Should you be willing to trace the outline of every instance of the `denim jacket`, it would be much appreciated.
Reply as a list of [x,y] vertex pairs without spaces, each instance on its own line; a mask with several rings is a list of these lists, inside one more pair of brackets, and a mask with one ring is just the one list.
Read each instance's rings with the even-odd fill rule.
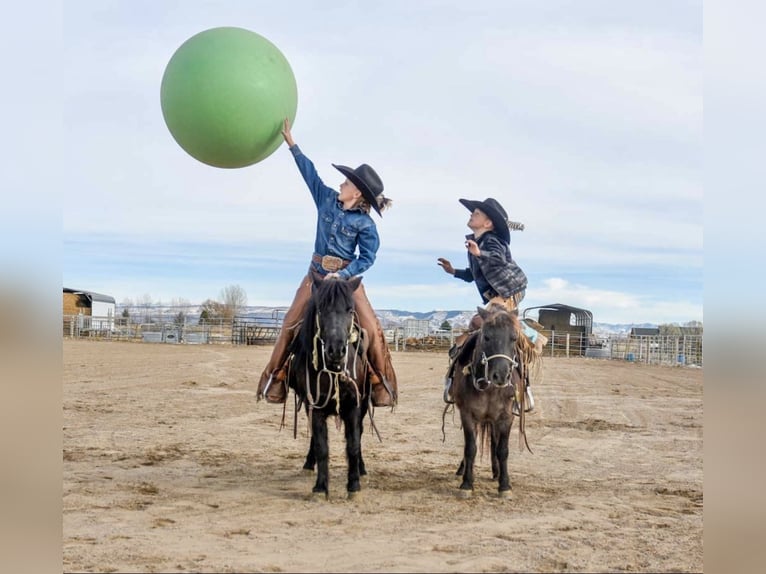
[[[304,155],[297,144],[289,148],[317,206],[318,213],[314,252],[320,256],[331,255],[352,261],[346,268],[337,273],[345,278],[361,274],[373,265],[380,245],[380,240],[375,223],[369,214],[358,208],[344,210],[342,203],[338,200],[339,192],[325,185],[319,176],[312,161]],[[323,275],[327,273],[319,264],[312,262],[312,267]]]
[[482,254],[477,257],[468,252],[469,269],[455,269],[455,277],[462,279],[467,282],[474,281],[484,303],[487,303],[492,296],[498,295],[505,299],[527,288],[527,278],[525,274],[512,258],[509,246],[497,235],[491,231],[484,234],[477,240],[473,234],[466,235],[466,239],[476,240]]

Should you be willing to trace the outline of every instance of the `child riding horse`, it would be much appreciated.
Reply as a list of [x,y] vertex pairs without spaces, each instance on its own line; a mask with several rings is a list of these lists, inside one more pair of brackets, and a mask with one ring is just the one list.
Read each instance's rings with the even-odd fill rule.
[[[318,211],[314,249],[308,273],[303,279],[283,320],[283,327],[279,334],[270,358],[260,377],[257,394],[258,400],[263,398],[272,403],[285,403],[287,394],[285,362],[288,354],[288,349],[311,295],[311,271],[328,278],[348,278],[360,275],[373,265],[380,242],[375,222],[370,215],[371,209],[380,214],[392,203],[383,193],[383,184],[377,173],[366,163],[355,169],[340,165],[333,165],[347,178],[340,186],[340,192],[325,185],[319,176],[314,165],[302,152],[293,140],[288,120],[285,119],[282,134],[308,187]],[[366,295],[364,287],[360,285],[353,293],[358,321],[370,336],[368,353],[372,371],[370,377],[373,388],[373,405],[394,407],[397,400],[397,382],[386,340],[379,321]]]

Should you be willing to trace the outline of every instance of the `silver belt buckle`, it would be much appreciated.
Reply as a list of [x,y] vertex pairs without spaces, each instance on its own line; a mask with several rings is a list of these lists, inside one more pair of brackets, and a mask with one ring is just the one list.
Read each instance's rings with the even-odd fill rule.
[[336,272],[343,266],[343,260],[339,257],[327,255],[322,257],[321,264],[322,268],[331,273]]

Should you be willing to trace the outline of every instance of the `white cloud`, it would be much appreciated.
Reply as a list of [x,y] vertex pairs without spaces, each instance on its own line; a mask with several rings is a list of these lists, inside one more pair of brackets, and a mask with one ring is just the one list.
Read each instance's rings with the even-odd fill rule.
[[534,289],[535,298],[543,300],[548,304],[556,302],[594,311],[594,322],[621,323],[653,323],[657,324],[694,321],[702,321],[702,305],[680,300],[658,301],[640,294],[601,289],[591,285],[573,284],[561,278],[551,278],[543,280],[543,285]]
[[[220,170],[191,159],[173,140],[162,119],[158,88],[166,63],[180,44],[199,31],[221,25],[240,25],[267,36],[286,54],[298,81],[299,101],[294,136],[330,186],[342,181],[330,163],[369,163],[378,169],[395,206],[377,221],[383,244],[380,255],[407,270],[403,275],[381,260],[369,274],[368,291],[403,308],[407,305],[449,307],[456,302],[474,306],[476,287],[424,276],[421,267],[435,268],[438,255],[464,261],[462,242],[468,214],[457,198],[497,197],[528,230],[513,235],[512,252],[536,276],[552,277],[573,266],[587,274],[611,266],[640,267],[658,275],[669,266],[696,274],[702,265],[702,187],[700,171],[702,120],[701,28],[694,23],[702,8],[696,3],[663,5],[627,3],[605,9],[601,2],[542,4],[527,3],[393,2],[373,6],[345,5],[218,3],[213,15],[208,4],[137,2],[128,9],[121,3],[78,3],[66,6],[64,105],[67,173],[62,182],[64,238],[92,237],[104,257],[137,266],[160,257],[173,267],[172,250],[158,256],[140,248],[127,255],[117,246],[124,237],[154,247],[173,242],[193,250],[201,243],[230,244],[232,253],[223,259],[217,251],[196,254],[195,262],[209,275],[192,279],[182,275],[159,286],[151,276],[111,280],[106,270],[91,269],[81,280],[105,284],[109,289],[153,291],[193,299],[216,294],[239,265],[242,275],[272,265],[277,258],[300,271],[313,243],[316,212],[289,152],[283,147],[261,163],[240,170]],[[681,311],[701,315],[701,306],[684,304],[670,285],[665,296],[668,308],[606,282],[602,273],[597,284],[569,286],[566,292],[531,284],[528,296],[545,304],[560,296],[615,314],[635,308],[655,316]],[[261,276],[251,278],[248,293],[270,304],[295,290],[287,279],[272,290]]]

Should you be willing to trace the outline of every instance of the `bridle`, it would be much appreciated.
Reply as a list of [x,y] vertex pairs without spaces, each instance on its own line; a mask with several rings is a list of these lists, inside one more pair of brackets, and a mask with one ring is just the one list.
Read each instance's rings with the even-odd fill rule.
[[[312,342],[312,365],[317,374],[314,383],[314,392],[312,393],[307,363],[305,367],[306,371],[306,401],[309,407],[323,409],[328,405],[331,399],[335,399],[336,407],[336,414],[340,412],[340,381],[350,382],[356,396],[357,406],[359,406],[361,398],[357,382],[352,373],[356,373],[358,356],[357,352],[353,352],[353,359],[349,368],[349,356],[348,349],[349,343],[354,344],[359,342],[359,333],[355,325],[354,313],[352,311],[352,318],[346,340],[343,361],[339,370],[334,370],[327,367],[325,352],[325,342],[322,336],[320,316],[318,309],[315,314],[315,332]],[[319,404],[318,400],[321,395],[320,384],[323,375],[327,376],[330,383],[331,392],[327,394],[323,403]],[[319,360],[320,356],[322,364],[320,369]]]
[[[473,374],[482,376],[472,376],[474,388],[481,393],[486,390],[492,385],[498,388],[504,388],[512,384],[512,375],[514,370],[518,366],[516,345],[513,346],[514,352],[512,357],[506,354],[499,353],[487,356],[484,351],[480,349],[480,345],[477,341],[472,357],[472,366],[479,364],[478,372]],[[490,382],[488,378],[488,362],[493,359],[500,359],[508,361],[510,367],[505,381],[499,384]],[[477,352],[481,351],[480,357],[477,358]],[[476,336],[481,336],[480,333]]]

